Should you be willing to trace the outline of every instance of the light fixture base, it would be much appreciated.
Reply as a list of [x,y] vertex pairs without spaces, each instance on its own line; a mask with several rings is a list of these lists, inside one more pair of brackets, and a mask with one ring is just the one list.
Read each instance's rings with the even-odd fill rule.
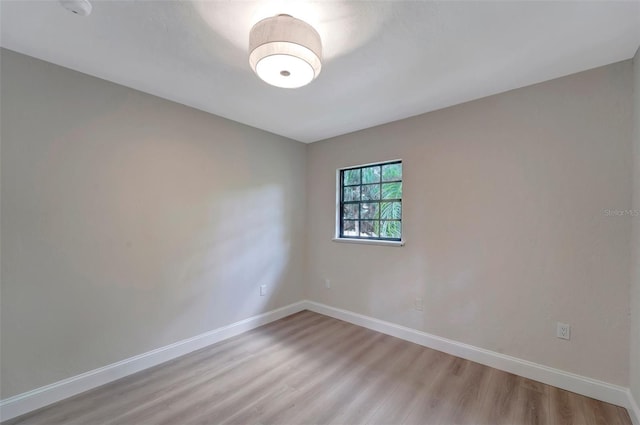
[[71,12],[80,16],[87,16],[91,14],[92,10],[92,4],[87,0],[59,0],[59,3],[67,10]]

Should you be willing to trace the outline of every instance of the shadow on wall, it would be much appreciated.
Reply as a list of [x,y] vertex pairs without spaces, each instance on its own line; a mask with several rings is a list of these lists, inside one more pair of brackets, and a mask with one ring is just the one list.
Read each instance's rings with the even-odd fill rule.
[[[210,220],[199,237],[196,251],[185,264],[178,282],[182,282],[185,290],[179,296],[183,299],[177,300],[179,315],[165,324],[169,329],[178,328],[195,311],[199,312],[200,327],[205,330],[262,313],[274,307],[279,294],[284,290],[284,275],[290,259],[290,246],[285,227],[286,215],[284,195],[282,187],[273,184],[224,194],[210,203]],[[266,293],[262,297],[260,288],[265,285]],[[223,317],[225,323],[220,322]]]
[[[217,245],[209,255],[216,264],[212,274],[212,279],[223,284],[226,293],[237,300],[238,305],[231,305],[225,301],[223,308],[228,310],[225,316],[247,317],[264,311],[270,300],[276,294],[289,258],[290,245],[284,227],[285,215],[284,204],[284,196],[282,188],[275,185],[268,185],[257,189],[253,189],[243,193],[231,195],[226,201],[218,204],[221,209],[217,214],[224,217],[215,224]],[[264,284],[266,288],[266,294],[260,297],[260,288]]]

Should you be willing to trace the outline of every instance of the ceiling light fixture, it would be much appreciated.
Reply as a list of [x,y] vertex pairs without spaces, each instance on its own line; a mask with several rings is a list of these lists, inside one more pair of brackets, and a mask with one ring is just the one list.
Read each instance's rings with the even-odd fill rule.
[[284,88],[297,88],[308,84],[318,76],[321,70],[322,45],[320,37],[313,27],[305,22],[288,15],[278,15],[260,21],[251,29],[249,44],[249,60],[251,67],[262,80],[271,85]]

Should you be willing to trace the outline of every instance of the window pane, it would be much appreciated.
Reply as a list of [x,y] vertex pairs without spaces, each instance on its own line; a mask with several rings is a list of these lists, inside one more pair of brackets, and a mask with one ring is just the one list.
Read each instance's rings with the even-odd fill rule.
[[343,223],[343,236],[349,236],[354,237],[359,236],[359,223],[358,221],[350,220],[344,220]]
[[353,170],[345,170],[343,173],[343,184],[346,185],[360,184],[360,169],[355,169]]
[[402,180],[402,166],[401,162],[396,164],[382,165],[382,181]]
[[376,183],[380,182],[380,166],[371,166],[373,167],[362,168],[362,184],[371,183]]
[[360,199],[360,186],[354,186],[352,187],[345,187],[344,190],[343,201],[359,201]]
[[358,219],[359,217],[359,204],[345,204],[343,210],[343,218],[346,219]]
[[361,206],[361,218],[364,219],[378,219],[379,217],[379,204],[377,203],[362,203]]
[[401,221],[381,221],[380,230],[380,237],[385,238],[389,238],[400,239],[401,235]]
[[401,230],[402,204],[402,163],[380,163],[340,171],[340,184],[341,198],[339,208],[339,212],[341,223],[341,236],[346,238],[383,239],[400,240],[402,235]]
[[382,184],[382,199],[402,199],[402,182],[397,183],[386,183]]
[[378,184],[373,184],[371,185],[365,185],[361,186],[362,188],[362,199],[363,201],[370,200],[379,200],[380,198],[380,185]]
[[380,219],[401,219],[401,202],[382,202],[381,204]]
[[366,221],[361,221],[361,226],[360,231],[362,237],[368,237],[379,238],[379,232],[380,222],[376,220],[368,220]]

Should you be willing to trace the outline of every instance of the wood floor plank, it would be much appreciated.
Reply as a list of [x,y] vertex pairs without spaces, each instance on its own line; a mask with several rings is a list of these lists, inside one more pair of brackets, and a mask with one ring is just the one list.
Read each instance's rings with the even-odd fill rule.
[[586,419],[588,424],[599,425],[622,425],[621,419],[616,406],[593,399],[585,397],[583,397],[582,402]]
[[330,389],[326,392],[329,403],[309,412],[310,416],[319,418],[323,423],[367,423],[393,387],[393,378],[401,374],[420,356],[422,349],[416,345],[397,344],[394,337],[384,341],[377,357],[373,359],[376,351],[369,353],[369,361],[364,360],[362,365],[356,365],[345,372],[344,377],[339,385],[329,385]]
[[461,384],[459,381],[459,371],[465,360],[455,357],[445,356],[442,363],[432,376],[433,380],[428,386],[425,391],[421,392],[422,397],[419,398],[409,410],[407,415],[403,418],[402,423],[407,424],[436,424],[444,421],[449,412],[455,408],[453,405],[454,401],[450,395],[456,394]]
[[461,389],[457,395],[451,423],[472,423],[476,417],[477,408],[485,392],[484,390],[489,374],[489,368],[474,362],[468,362],[463,384]]
[[304,311],[187,355],[7,422],[1,425],[44,425],[67,424],[89,425],[260,424],[392,424],[533,425],[540,424],[563,425],[632,425],[625,409],[543,384],[308,311]]
[[516,415],[514,421],[516,423],[530,425],[539,425],[550,423],[549,408],[549,399],[548,390],[549,386],[530,380],[526,378],[518,377],[518,398],[519,400],[518,407],[515,411]]
[[[346,381],[354,375],[358,373],[357,370],[365,368],[373,362],[378,361],[384,361],[384,357],[385,353],[374,348],[379,342],[383,335],[376,335],[358,355],[349,358],[349,362],[356,363],[345,368],[349,371],[336,381],[342,383]],[[285,402],[289,405],[295,406],[297,400],[305,396],[304,391],[311,387],[320,388],[327,387],[322,385],[318,385],[318,380],[326,380],[331,378],[328,376],[315,376],[311,379],[300,380],[288,377],[285,381],[287,385],[292,388],[295,392],[289,395]],[[308,409],[313,409],[331,412],[335,411],[341,407],[335,402],[335,398],[326,393],[340,391],[340,387],[332,386],[320,398],[322,402],[319,409],[317,403],[312,405],[313,399],[307,390],[306,399],[311,401],[305,404],[305,412]],[[269,403],[273,400],[264,400],[270,405],[263,408],[258,407],[259,411],[256,418],[262,423],[267,423],[274,422],[280,412],[281,403]],[[246,423],[249,419],[245,410],[241,415],[234,416],[230,421],[236,423]],[[349,398],[345,397],[341,401],[345,403],[349,403]],[[322,368],[325,373],[331,370],[324,367]],[[316,361],[322,362],[329,360],[316,359]]]
[[418,378],[428,374],[430,369],[438,359],[436,355],[438,352],[431,350],[420,350],[418,358],[407,368],[404,373],[397,376],[395,378],[390,386],[386,397],[380,401],[374,415],[367,422],[368,424],[387,423],[400,423],[411,405],[420,397],[420,393],[423,387],[423,380]]
[[261,418],[261,424],[277,424],[287,422],[300,423],[303,417],[309,417],[311,412],[317,412],[322,409],[327,409],[326,405],[331,405],[332,386],[330,383],[340,381],[351,372],[348,368],[355,362],[367,363],[373,356],[380,361],[373,363],[377,366],[369,370],[373,370],[388,364],[393,355],[397,353],[401,346],[385,336],[371,346],[361,347],[357,350],[348,352],[338,357],[334,357],[329,361],[320,361],[320,367],[312,380],[306,382],[298,387],[294,397],[285,400],[285,404],[274,410],[270,415]]
[[[321,388],[321,381],[324,373],[332,377],[339,376],[340,362],[345,360],[339,358],[333,362],[328,359],[336,357],[336,352],[342,352],[345,357],[366,352],[371,346],[370,334],[353,329],[348,327],[349,334],[343,336],[335,335],[337,342],[333,350],[321,350],[321,346],[313,346],[308,349],[315,354],[309,356],[307,352],[301,352],[299,360],[295,365],[296,373],[289,373],[279,379],[272,380],[266,384],[272,386],[274,382],[289,382],[288,388],[295,390],[289,392],[290,396],[279,401],[274,411],[268,410],[259,416],[251,419],[263,423],[271,423],[275,421],[273,418],[296,407],[296,401],[300,398],[313,398],[314,394],[306,395]],[[247,401],[254,400],[260,396],[261,389],[257,388],[250,397],[237,397],[231,405],[225,406],[225,410],[209,409],[203,412],[211,423],[221,423],[227,420],[234,420],[233,416],[245,406]],[[325,367],[312,370],[304,367],[309,358],[313,358]],[[307,405],[298,401],[298,405]]]
[[550,397],[551,425],[572,425],[587,424],[587,420],[585,417],[581,404],[582,401],[580,396],[574,393],[554,387],[549,387]]

